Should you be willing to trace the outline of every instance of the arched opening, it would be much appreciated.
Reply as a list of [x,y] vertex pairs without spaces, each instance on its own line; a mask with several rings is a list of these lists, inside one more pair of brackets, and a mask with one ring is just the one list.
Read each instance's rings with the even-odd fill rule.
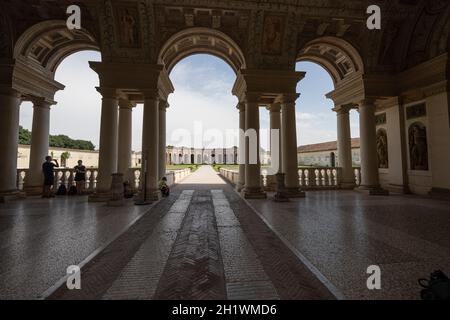
[[[191,159],[191,163],[206,164],[217,162],[218,158],[213,156],[215,148],[229,150],[238,144],[238,111],[236,110],[237,98],[232,95],[232,88],[239,70],[246,67],[244,55],[237,44],[227,35],[217,30],[205,28],[189,28],[171,36],[161,48],[158,63],[164,65],[176,91],[168,97],[170,107],[167,111],[167,143],[178,147],[193,148]],[[190,159],[185,159],[186,163]]]
[[[296,70],[306,72],[305,78],[299,83],[297,91],[301,96],[297,103],[297,132],[299,148],[299,165],[312,166],[343,166],[342,160],[338,158],[346,154],[353,160],[347,166],[359,165],[359,125],[359,116],[352,108],[358,103],[356,95],[354,101],[349,101],[340,90],[350,83],[358,95],[363,93],[362,82],[358,81],[364,73],[364,67],[362,59],[357,50],[350,44],[342,39],[331,37],[322,37],[309,42],[300,50],[297,60]],[[343,118],[336,115],[342,113],[348,114],[349,120],[344,122],[344,126],[350,126],[341,131],[341,135],[350,132],[350,137],[338,137],[338,130],[339,122]],[[345,153],[339,152],[339,139],[351,139],[351,145],[345,144],[349,149]]]

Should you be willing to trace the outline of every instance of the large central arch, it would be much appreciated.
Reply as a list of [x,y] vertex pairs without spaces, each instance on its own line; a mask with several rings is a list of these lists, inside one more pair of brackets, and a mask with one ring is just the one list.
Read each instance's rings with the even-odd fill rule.
[[181,60],[193,54],[198,54],[202,53],[209,54],[219,57],[229,64],[236,74],[240,70],[246,67],[245,57],[239,46],[227,35],[217,30],[206,28],[189,28],[178,33],[172,36],[161,48],[158,60],[159,64],[165,65],[167,71],[170,73],[174,66]]
[[297,58],[297,61],[309,61],[317,63],[326,69],[332,77],[335,87],[341,82],[350,78],[356,77],[364,73],[364,64],[360,54],[350,43],[342,39],[334,37],[321,37],[307,43],[300,51]]

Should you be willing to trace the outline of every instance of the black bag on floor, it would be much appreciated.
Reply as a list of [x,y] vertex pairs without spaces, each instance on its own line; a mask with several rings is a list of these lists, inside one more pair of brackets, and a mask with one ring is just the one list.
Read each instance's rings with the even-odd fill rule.
[[419,279],[419,283],[424,289],[421,290],[421,296],[422,300],[443,300],[450,301],[450,280],[441,270],[433,272],[430,276],[430,279]]
[[59,196],[63,196],[67,194],[67,189],[65,185],[63,183],[58,189],[56,195]]
[[77,190],[76,186],[72,186],[69,188],[68,195],[71,196],[77,195]]

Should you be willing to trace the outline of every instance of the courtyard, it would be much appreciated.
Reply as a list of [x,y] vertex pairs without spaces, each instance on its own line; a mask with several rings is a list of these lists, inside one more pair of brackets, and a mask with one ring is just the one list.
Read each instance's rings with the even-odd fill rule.
[[[0,266],[1,299],[255,299],[420,299],[420,289],[417,280],[436,270],[450,271],[450,218],[448,202],[402,195],[374,198],[366,194],[352,191],[309,191],[307,197],[280,204],[269,200],[244,200],[209,166],[202,166],[174,188],[171,197],[149,206],[114,208],[88,202],[86,197],[65,197],[48,200],[34,198],[0,205],[0,249],[3,262]],[[69,291],[65,286],[66,267],[79,264],[82,268],[82,290]],[[366,272],[370,264],[381,267],[381,290],[368,290],[366,283],[368,276]]]

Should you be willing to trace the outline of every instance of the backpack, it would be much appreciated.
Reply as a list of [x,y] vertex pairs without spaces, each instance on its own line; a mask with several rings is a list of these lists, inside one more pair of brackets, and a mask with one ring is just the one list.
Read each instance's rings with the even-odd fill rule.
[[419,279],[419,283],[424,289],[421,290],[421,296],[422,300],[445,300],[450,301],[450,280],[441,270],[433,272],[430,276],[430,279]]
[[63,184],[61,184],[58,189],[56,195],[61,196],[63,196],[67,194],[67,189],[65,185]]
[[77,194],[77,190],[76,186],[72,186],[69,188],[68,195],[71,196],[72,196]]

